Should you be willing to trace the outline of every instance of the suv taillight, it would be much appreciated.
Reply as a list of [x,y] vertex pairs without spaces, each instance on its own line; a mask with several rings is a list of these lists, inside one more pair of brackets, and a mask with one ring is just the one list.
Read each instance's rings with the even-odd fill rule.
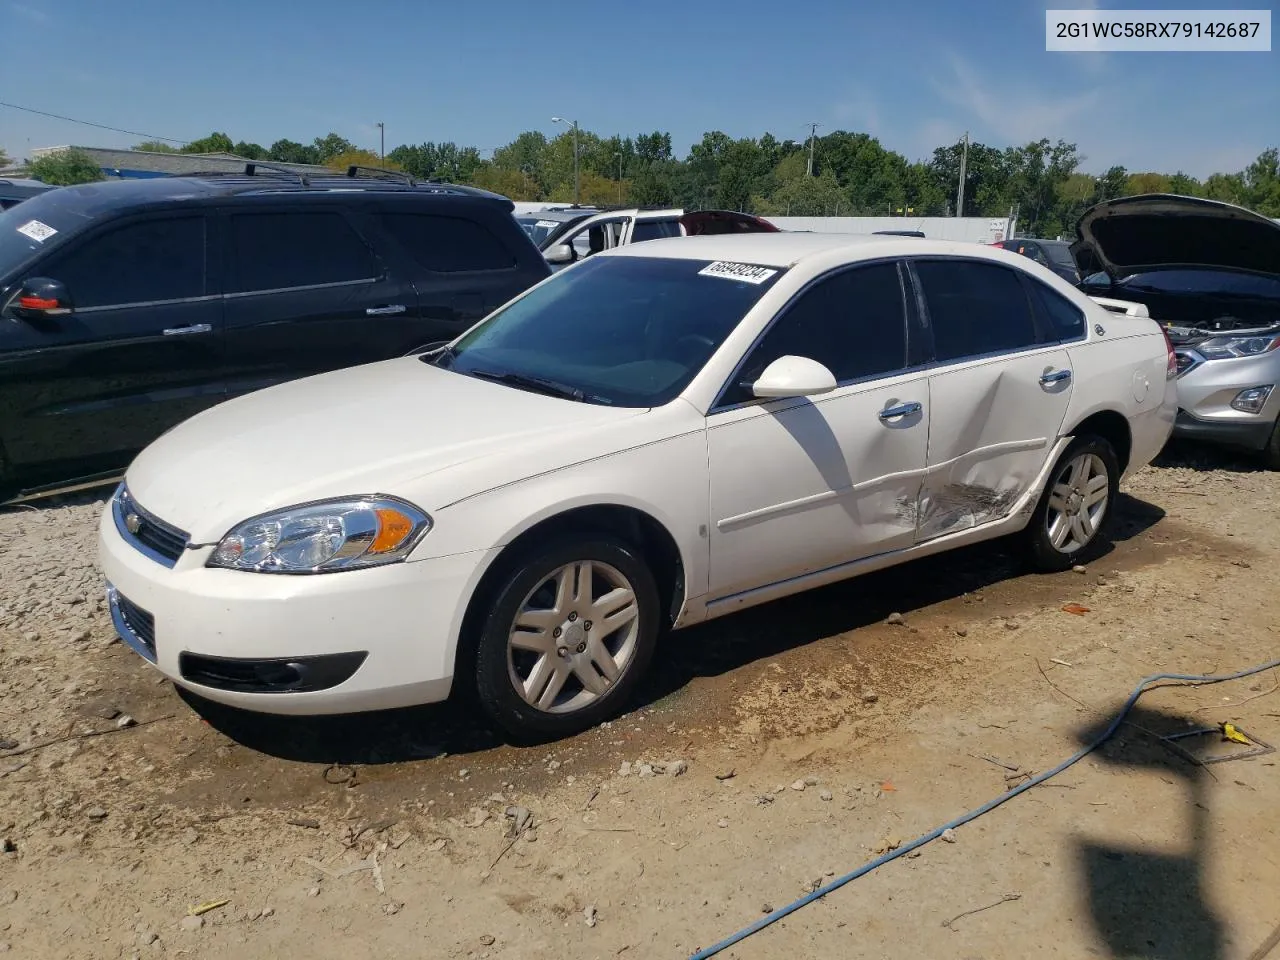
[[1176,357],[1171,339],[1167,328],[1162,326],[1161,330],[1166,343],[1167,353],[1167,364],[1166,379],[1173,379],[1177,377],[1179,371]]

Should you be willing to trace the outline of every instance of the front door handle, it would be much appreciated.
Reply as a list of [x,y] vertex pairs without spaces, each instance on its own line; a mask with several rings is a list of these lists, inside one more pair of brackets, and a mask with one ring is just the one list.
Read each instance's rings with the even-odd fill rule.
[[164,336],[175,336],[208,333],[212,331],[212,325],[207,323],[201,323],[181,327],[167,328],[162,331]]
[[882,410],[878,415],[881,421],[886,421],[897,418],[919,414],[922,410],[922,404],[918,402],[907,402],[891,407]]
[[1056,371],[1046,372],[1040,377],[1039,381],[1042,386],[1048,386],[1057,383],[1070,381],[1073,372],[1064,369]]
[[366,309],[366,315],[373,316],[388,315],[392,315],[404,313],[407,308],[403,305],[385,305],[387,306],[371,307]]

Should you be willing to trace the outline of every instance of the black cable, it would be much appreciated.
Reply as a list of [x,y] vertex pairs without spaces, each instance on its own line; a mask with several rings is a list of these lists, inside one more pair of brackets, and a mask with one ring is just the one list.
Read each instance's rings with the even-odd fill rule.
[[94,122],[81,120],[14,104],[0,101],[0,106],[38,115],[93,127],[119,133],[140,137],[146,140],[152,140],[184,145],[190,141],[157,136],[124,129]]

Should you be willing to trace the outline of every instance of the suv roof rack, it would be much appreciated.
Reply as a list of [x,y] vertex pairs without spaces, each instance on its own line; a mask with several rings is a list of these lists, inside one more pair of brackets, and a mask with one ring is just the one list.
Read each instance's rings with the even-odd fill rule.
[[418,182],[414,177],[405,172],[372,167],[363,165],[349,165],[345,175],[350,178],[357,178],[362,170],[375,179],[389,179],[404,183],[411,186],[417,186]]
[[310,186],[310,178],[302,172],[285,167],[257,161],[246,162],[242,173],[229,170],[203,170],[174,173],[169,176],[176,177],[219,178],[229,179],[270,175],[291,180],[303,186]]

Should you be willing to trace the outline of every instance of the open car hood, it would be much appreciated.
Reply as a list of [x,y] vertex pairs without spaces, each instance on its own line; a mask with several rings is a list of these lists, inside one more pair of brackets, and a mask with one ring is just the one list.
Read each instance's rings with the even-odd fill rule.
[[1252,211],[1222,202],[1174,195],[1152,194],[1107,200],[1088,209],[1077,222],[1077,239],[1070,248],[1082,277],[1103,271],[1117,282],[1135,274],[1167,269],[1218,269],[1280,276],[1280,224]]
[[680,219],[688,236],[761,232],[781,232],[775,225],[764,219],[753,215],[731,211],[713,210],[703,210],[685,213]]

